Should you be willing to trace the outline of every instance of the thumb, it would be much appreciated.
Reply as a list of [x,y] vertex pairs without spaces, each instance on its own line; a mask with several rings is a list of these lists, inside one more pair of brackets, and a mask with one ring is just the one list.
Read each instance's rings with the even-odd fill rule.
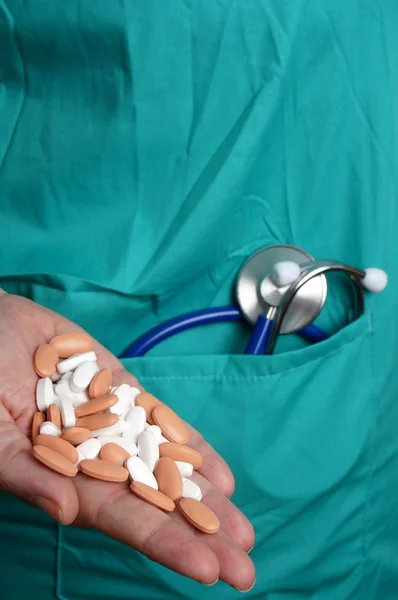
[[31,450],[32,446],[30,442],[19,428],[14,423],[0,423],[0,489],[15,495],[24,501],[44,511],[59,522],[65,525],[71,524],[77,517],[79,505],[77,494],[72,480],[50,470],[32,457]]

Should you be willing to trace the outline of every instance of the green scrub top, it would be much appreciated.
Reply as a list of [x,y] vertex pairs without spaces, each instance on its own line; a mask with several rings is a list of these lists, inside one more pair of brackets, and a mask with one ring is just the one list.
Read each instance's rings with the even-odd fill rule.
[[[396,600],[398,594],[398,368],[397,191],[398,3],[393,0],[70,0],[0,0],[0,285],[10,292],[24,295],[72,319],[118,355],[133,339],[162,321],[187,311],[231,302],[234,276],[245,259],[258,248],[274,244],[296,244],[319,258],[335,258],[360,267],[377,266],[390,272],[389,288],[381,295],[367,295],[365,316],[350,324],[350,296],[331,278],[329,298],[319,322],[335,335],[311,348],[294,335],[280,339],[274,356],[254,357],[241,355],[250,330],[237,324],[217,325],[177,336],[141,358],[123,361],[150,392],[158,395],[201,431],[229,463],[236,477],[235,502],[256,527],[256,544],[252,553],[258,582],[246,598],[266,600]],[[37,599],[88,600],[236,599],[240,593],[221,582],[209,589],[175,574],[96,532],[58,526],[43,514],[2,493],[0,497],[0,595],[3,600]]]

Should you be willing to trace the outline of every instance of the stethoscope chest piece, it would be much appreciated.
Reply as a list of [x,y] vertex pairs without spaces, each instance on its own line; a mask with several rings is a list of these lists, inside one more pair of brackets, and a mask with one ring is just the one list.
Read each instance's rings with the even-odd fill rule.
[[[242,312],[249,323],[255,324],[260,315],[266,315],[271,308],[278,306],[287,288],[277,287],[273,281],[271,273],[275,264],[287,261],[300,265],[315,261],[311,255],[296,247],[287,245],[279,245],[262,249],[247,260],[239,271],[236,281],[236,296]],[[326,277],[322,274],[311,279],[299,289],[287,311],[282,324],[280,333],[285,334],[294,333],[306,327],[315,320],[323,307],[327,296],[327,286]]]

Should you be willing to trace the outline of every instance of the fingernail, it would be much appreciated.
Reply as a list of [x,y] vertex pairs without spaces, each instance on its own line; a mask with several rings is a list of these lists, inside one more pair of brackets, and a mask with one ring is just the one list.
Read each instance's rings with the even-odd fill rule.
[[234,586],[231,587],[233,587],[238,591],[242,593],[247,593],[251,591],[254,587],[256,583],[256,580],[255,580],[250,588],[249,588],[245,590],[239,588]]
[[198,582],[205,586],[207,586],[207,587],[215,585],[219,580],[219,578],[217,578],[214,582],[210,583],[206,583],[202,581],[198,580]]
[[45,512],[50,516],[61,523],[63,517],[61,508],[54,502],[43,497],[36,497],[35,502],[36,506]]

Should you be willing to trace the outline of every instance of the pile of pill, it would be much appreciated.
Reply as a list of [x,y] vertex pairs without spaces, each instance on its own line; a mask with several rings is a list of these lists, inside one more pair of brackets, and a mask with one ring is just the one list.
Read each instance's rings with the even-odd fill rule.
[[79,471],[89,477],[112,482],[130,482],[130,489],[136,496],[158,508],[170,512],[174,510],[177,502],[181,513],[193,526],[206,533],[216,533],[221,525],[217,517],[203,502],[201,488],[189,478],[202,464],[202,456],[187,445],[190,431],[175,412],[153,396],[127,384],[112,387],[112,373],[108,368],[99,369],[91,336],[81,333],[55,336],[48,344],[39,345],[35,353],[33,363],[35,372],[40,378],[37,385],[36,396],[38,411],[34,416],[32,426],[33,456],[44,465],[68,477],[75,477]]

